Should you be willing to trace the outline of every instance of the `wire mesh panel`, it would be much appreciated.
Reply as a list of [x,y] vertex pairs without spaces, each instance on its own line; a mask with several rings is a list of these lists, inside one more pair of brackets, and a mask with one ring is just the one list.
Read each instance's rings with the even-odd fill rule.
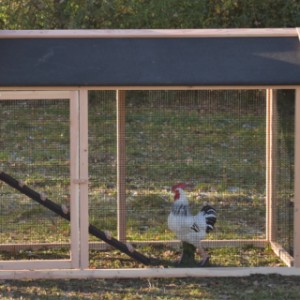
[[276,138],[277,146],[276,153],[277,157],[276,162],[277,169],[276,174],[276,206],[275,241],[279,243],[290,255],[293,255],[294,233],[293,227],[294,219],[294,171],[294,152],[295,136],[294,132],[295,124],[295,91],[282,90],[277,92],[277,110],[276,114],[277,120],[277,129]]
[[[168,216],[174,201],[174,195],[171,188],[176,183],[186,183],[191,185],[186,191],[191,212],[194,216],[207,202],[217,210],[217,222],[214,230],[205,237],[204,246],[210,248],[212,264],[224,266],[261,266],[282,265],[281,261],[276,257],[266,242],[267,237],[266,176],[266,128],[267,119],[266,90],[215,90],[179,91],[127,91],[125,104],[126,174],[126,223],[126,240],[132,243],[143,253],[167,261],[177,261],[182,253],[175,240],[179,237],[168,227]],[[116,91],[95,91],[89,93],[89,129],[90,223],[116,237],[120,229],[117,223],[118,208],[117,199],[117,126]],[[128,267],[139,266],[117,251],[110,250],[102,252],[94,251],[91,257],[91,266],[103,268]],[[292,159],[286,145],[278,147],[281,161],[279,186],[282,182],[287,196],[286,182],[291,182],[281,170],[291,170]],[[278,242],[284,242],[289,231],[278,227]],[[285,209],[285,213],[277,216],[286,219],[291,214],[291,210]],[[107,250],[107,247],[99,245],[95,248]],[[292,205],[281,203],[286,208]],[[292,134],[286,126],[286,132]]]
[[[127,114],[127,162],[128,166],[127,177],[132,183],[127,186],[134,196],[144,190],[148,198],[152,194],[148,191],[155,191],[161,196],[163,190],[168,191],[173,184],[180,182],[192,183],[194,188],[190,195],[198,205],[205,201],[218,205],[219,209],[224,210],[232,215],[227,217],[221,212],[218,230],[213,237],[219,239],[264,237],[264,199],[263,195],[265,187],[265,104],[263,92],[239,91],[177,91],[161,92],[152,91],[143,93],[142,98],[135,92],[131,92],[127,100],[128,109]],[[251,215],[247,214],[247,210],[255,201],[261,205],[263,212],[251,210]],[[145,206],[153,204],[151,197],[139,202],[141,211],[145,211]],[[159,201],[169,210],[170,203],[163,201],[171,195],[165,194],[164,198]],[[157,211],[146,217],[147,220],[156,218],[156,213],[161,210],[158,204]],[[163,229],[160,235],[165,238],[170,238],[168,230]],[[239,220],[242,212],[246,216],[245,223]],[[258,214],[263,215],[263,220],[257,222]],[[147,235],[147,239],[156,237]],[[220,223],[224,216],[224,224]]]
[[[265,90],[249,90],[137,91],[124,92],[108,91],[90,91],[88,107],[89,175],[89,231],[107,243],[91,236],[90,268],[112,268],[141,267],[150,256],[155,265],[175,266],[184,255],[186,248],[185,242],[190,242],[182,228],[192,221],[188,229],[196,233],[197,243],[193,245],[201,251],[197,259],[206,255],[202,247],[207,248],[211,258],[211,264],[217,266],[276,266],[284,263],[273,253],[282,248],[289,255],[293,256],[294,122],[294,91],[279,91],[271,97]],[[80,185],[88,182],[76,172],[85,166],[80,163],[82,148],[76,129],[82,138],[86,132],[81,119],[87,117],[79,112],[79,93],[67,99],[1,100],[0,120],[1,140],[0,166],[2,171],[17,179],[20,186],[24,183],[58,204],[60,210],[69,210],[71,192],[86,198]],[[1,211],[0,228],[1,260],[24,258],[28,259],[69,258],[70,223],[59,216],[1,181],[0,186],[0,207]],[[82,221],[73,219],[73,228],[78,228],[78,233],[74,235],[72,247],[81,247],[73,256],[78,258],[84,246],[79,243]],[[114,250],[107,245],[113,237],[123,239]],[[136,261],[133,246],[147,258]],[[207,205],[213,206],[217,213],[217,223],[206,215],[215,213]],[[201,237],[197,235],[202,229],[210,233]],[[187,200],[182,201],[182,189],[186,194]],[[214,231],[207,230],[207,225],[214,226]],[[74,201],[81,209],[85,204]],[[70,164],[73,178],[70,185]],[[74,124],[70,128],[70,114]],[[15,250],[13,254],[3,250]]]
[[[132,91],[127,94],[126,126],[127,176],[128,203],[127,221],[128,238],[135,240],[171,240],[177,237],[168,229],[167,219],[172,203],[173,196],[169,187],[179,182],[190,183],[194,187],[187,192],[192,212],[196,214],[202,207],[203,203],[208,202],[217,209],[218,219],[215,231],[206,237],[210,239],[217,240],[264,239],[265,235],[265,140],[266,120],[265,91],[148,91],[142,92]],[[230,253],[238,265],[254,264],[254,262],[247,262],[241,249]],[[221,250],[220,257],[225,255]]]
[[[113,236],[117,236],[117,221],[116,180],[116,116],[116,91],[93,91],[89,93],[89,222],[93,225],[102,230],[110,231]],[[102,252],[93,252],[91,257],[91,266],[93,266],[93,256],[96,256],[95,260],[98,261],[97,255],[101,256]],[[100,240],[90,236],[90,240],[95,242]]]
[[[38,99],[40,100],[0,100],[0,141],[1,145],[0,162],[1,170],[38,192],[57,203],[69,206],[70,154],[69,105],[69,100]],[[0,259],[37,259],[70,258],[69,251],[62,250],[62,245],[70,242],[70,228],[69,223],[41,205],[1,181],[0,186],[0,242],[2,249],[15,250],[14,254],[0,251]],[[48,249],[47,245],[56,245],[55,249]]]

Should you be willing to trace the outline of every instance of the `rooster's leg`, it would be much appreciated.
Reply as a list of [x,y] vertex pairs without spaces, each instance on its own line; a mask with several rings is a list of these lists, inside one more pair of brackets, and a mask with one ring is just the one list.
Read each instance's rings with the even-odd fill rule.
[[199,252],[199,253],[202,258],[198,264],[199,267],[202,267],[206,265],[209,261],[209,256],[208,254],[204,249],[201,244],[201,242],[199,242],[199,244],[197,248]]
[[191,266],[195,266],[196,264],[195,257],[196,247],[193,245],[183,241],[182,244],[182,255],[180,260],[179,265],[185,267]]

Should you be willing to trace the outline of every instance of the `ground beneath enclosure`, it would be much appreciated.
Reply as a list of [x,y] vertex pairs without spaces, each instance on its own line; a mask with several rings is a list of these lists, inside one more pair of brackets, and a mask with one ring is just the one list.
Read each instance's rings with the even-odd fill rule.
[[123,299],[131,300],[140,299],[171,299],[175,300],[184,299],[219,299],[223,300],[258,299],[264,299],[281,300],[285,299],[294,300],[299,299],[300,289],[299,283],[300,277],[285,277],[274,275],[269,276],[253,275],[253,276],[241,278],[209,278],[157,279],[99,280],[30,280],[18,281],[4,280],[0,281],[0,296],[2,300],[14,299],[27,300],[45,299],[52,300],[56,299],[85,300],[98,300],[104,299],[108,300]]
[[[268,266],[273,267],[280,266],[284,266],[281,260],[268,248],[257,248],[246,246],[247,247],[235,248],[228,248],[208,249],[208,253],[210,254],[210,261],[207,267],[249,267]],[[104,252],[100,251],[91,251],[90,256],[90,267],[93,268],[137,268],[137,267],[141,268],[146,267],[141,264],[136,262],[129,258],[124,254],[117,251]],[[177,263],[180,259],[181,253],[181,249],[177,249],[161,246],[147,246],[149,247],[138,248],[137,250],[149,257],[160,259],[164,267],[178,267]],[[196,256],[196,260],[200,260],[200,257]]]
[[[248,246],[237,248],[233,248],[229,247],[212,249],[208,249],[211,258],[208,267],[249,267],[268,266],[273,267],[284,266],[281,260],[274,254],[270,248],[256,248]],[[130,268],[145,268],[146,266],[133,260],[125,254],[116,250],[102,251],[90,250],[90,269],[107,269]],[[69,259],[69,252],[65,250],[54,250],[48,249],[39,251],[21,250],[15,253],[3,252],[5,251],[0,252],[0,260],[23,259]],[[149,246],[145,247],[138,247],[137,250],[149,257],[159,259],[164,267],[176,267],[181,255],[181,250],[165,246]],[[195,258],[200,261],[200,256]]]

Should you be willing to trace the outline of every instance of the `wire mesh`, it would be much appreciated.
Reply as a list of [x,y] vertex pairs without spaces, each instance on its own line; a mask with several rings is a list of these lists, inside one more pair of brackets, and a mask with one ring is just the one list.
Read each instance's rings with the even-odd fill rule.
[[293,255],[294,232],[293,228],[294,218],[294,198],[294,150],[295,136],[294,132],[295,124],[295,91],[291,90],[283,90],[278,91],[277,108],[277,155],[276,188],[276,232],[275,241],[279,243],[290,255]]
[[[149,92],[129,92],[127,100],[127,129],[126,133],[127,155],[128,204],[134,207],[129,213],[129,220],[137,219],[138,224],[128,224],[128,234],[133,238],[148,239],[168,239],[172,238],[165,222],[171,205],[170,187],[179,182],[193,183],[194,188],[188,195],[195,209],[194,213],[200,208],[203,202],[208,202],[217,207],[219,217],[217,229],[211,238],[218,239],[252,239],[265,237],[265,121],[265,92],[255,91],[151,91]],[[138,227],[145,231],[139,233]]]
[[[181,251],[173,241],[178,238],[168,227],[168,216],[175,199],[170,186],[183,181],[193,186],[186,191],[192,215],[196,214],[206,202],[217,210],[217,222],[214,230],[206,236],[208,246],[215,246],[217,242],[228,242],[227,246],[209,249],[212,264],[224,266],[249,266],[282,265],[271,250],[262,243],[260,249],[248,245],[242,241],[253,240],[263,241],[267,238],[266,231],[266,120],[266,92],[262,90],[233,90],[153,91],[126,91],[125,128],[126,150],[126,211],[126,237],[128,241],[138,244],[144,254],[171,261],[180,259]],[[70,143],[69,100],[44,100],[0,101],[0,144],[2,148],[0,155],[0,167],[18,179],[22,179],[35,190],[43,192],[58,204],[66,204],[69,200],[69,171]],[[89,91],[89,223],[116,237],[119,230],[117,222],[117,126],[116,91]],[[69,224],[38,204],[0,183],[1,200],[0,244],[32,245],[36,243],[68,243],[70,234]],[[292,255],[293,235],[293,195],[294,95],[286,91],[280,91],[277,103],[276,218],[276,241]],[[141,266],[119,252],[112,250],[105,252],[91,250],[90,267],[120,268]],[[22,253],[18,257],[34,258],[63,257],[68,254],[50,249],[42,253],[29,251]],[[99,242],[91,236],[90,241]],[[2,252],[2,259],[8,259]]]
[[[176,236],[168,227],[167,220],[173,202],[172,185],[181,182],[191,183],[193,187],[187,193],[191,210],[194,215],[201,209],[204,203],[210,203],[217,211],[218,219],[214,231],[207,236],[208,245],[213,245],[214,241],[266,240],[266,90],[238,90],[152,91],[126,91],[126,213],[126,232],[127,240],[137,242],[142,248],[143,253],[153,254],[169,260],[180,257],[180,248],[173,247]],[[113,235],[117,235],[117,229],[116,144],[116,93],[111,91],[97,91],[90,94],[89,122],[90,160],[89,164],[91,177],[90,190],[90,221],[103,230],[109,230]],[[282,264],[265,244],[259,249],[238,241],[234,246],[211,249],[213,262],[220,265],[239,266],[279,265]],[[92,267],[126,267],[127,265],[121,254],[112,251],[102,255],[100,266],[96,263],[97,252],[91,256]],[[290,164],[286,157],[282,156],[285,164]],[[108,263],[113,256],[113,263]],[[281,149],[286,154],[286,148]]]
[[[23,181],[29,186],[38,192],[42,192],[55,202],[69,205],[69,146],[69,100],[42,100],[12,100],[0,101],[0,141],[1,145],[0,164],[2,170],[17,179]],[[70,256],[65,252],[42,250],[35,250],[34,244],[61,244],[70,242],[70,228],[68,222],[64,221],[53,213],[32,200],[1,182],[0,183],[0,209],[1,213],[0,226],[0,245],[14,244],[18,250],[18,245],[27,245],[14,255],[18,258],[35,259],[39,258],[43,259]],[[5,260],[12,257],[2,252],[0,258]]]
[[[89,215],[90,223],[100,229],[110,231],[115,237],[117,233],[117,221],[116,216],[117,212],[116,189],[116,137],[116,91],[95,91],[89,93],[89,184]],[[91,237],[91,240],[97,240]]]

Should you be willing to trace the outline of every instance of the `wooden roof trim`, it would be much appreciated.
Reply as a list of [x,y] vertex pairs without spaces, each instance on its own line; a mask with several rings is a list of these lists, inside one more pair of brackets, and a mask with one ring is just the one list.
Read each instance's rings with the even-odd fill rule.
[[20,38],[196,38],[239,37],[297,37],[299,34],[299,28],[261,28],[259,29],[244,28],[240,29],[122,29],[113,29],[91,30],[87,29],[75,30],[0,30],[0,38],[11,38],[15,39]]

